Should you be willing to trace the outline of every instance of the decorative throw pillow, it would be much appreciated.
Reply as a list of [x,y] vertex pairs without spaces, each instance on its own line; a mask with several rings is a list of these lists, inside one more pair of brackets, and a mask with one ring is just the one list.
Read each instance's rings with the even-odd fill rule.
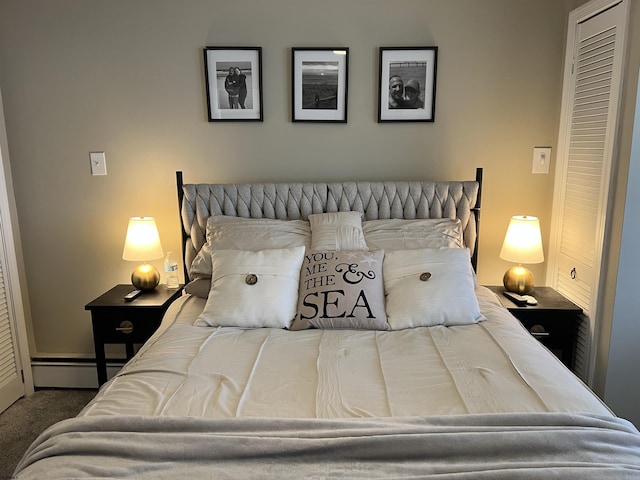
[[464,248],[462,227],[459,219],[441,218],[435,219],[415,219],[411,220],[397,219],[371,220],[362,222],[362,227],[366,244],[371,249],[382,249],[386,252],[393,250],[400,250],[447,247],[454,248]]
[[301,246],[310,247],[311,243],[311,232],[309,222],[302,220],[285,220],[248,218],[218,215],[214,215],[207,220],[206,242],[194,259],[189,270],[190,278],[194,279],[203,278],[210,278],[212,274],[211,265],[211,253],[216,250],[233,250],[256,251],[270,249],[277,249]]
[[212,274],[211,259],[212,248],[209,243],[205,243],[197,254],[193,260],[189,269],[189,277],[196,280],[201,279],[210,279]]
[[296,314],[299,278],[305,247],[264,250],[255,252],[232,250],[217,250],[212,253],[213,273],[209,295],[204,310],[195,322],[196,326],[233,326],[245,328],[288,328]]
[[334,212],[309,215],[309,221],[312,235],[311,240],[311,250],[368,250],[362,230],[360,212],[350,211],[352,212]]
[[468,249],[448,248],[430,249],[422,249],[386,252],[384,262],[384,285],[386,297],[386,310],[390,327],[394,330],[424,326],[443,325],[447,326],[471,324],[483,320],[475,293],[473,275],[469,266],[470,258]]
[[199,278],[189,282],[184,288],[184,291],[187,293],[204,299],[208,298],[209,293],[211,286],[211,278]]
[[304,257],[300,278],[298,312],[290,329],[297,330],[315,327],[322,329],[354,329],[385,330],[389,329],[384,306],[384,292],[382,271],[384,251],[307,251]]

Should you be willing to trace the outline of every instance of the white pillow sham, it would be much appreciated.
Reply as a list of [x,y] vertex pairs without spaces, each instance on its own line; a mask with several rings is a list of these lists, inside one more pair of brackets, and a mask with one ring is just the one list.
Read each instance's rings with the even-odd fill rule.
[[309,222],[302,220],[284,220],[248,218],[218,215],[214,215],[207,220],[206,235],[206,242],[191,264],[189,272],[191,279],[210,278],[212,274],[211,263],[211,255],[214,250],[236,250],[255,251],[303,246],[310,247],[311,243],[311,231]]
[[339,250],[367,250],[368,248],[363,235],[361,217],[361,212],[350,211],[348,212],[333,212],[309,215],[309,220],[312,236],[311,246],[312,250],[334,251]]
[[415,219],[411,220],[397,219],[369,220],[361,223],[365,241],[369,249],[400,250],[447,247],[452,248],[464,248],[463,233],[460,219],[440,218],[436,219]]
[[386,301],[387,320],[392,330],[397,330],[416,327],[441,325],[450,326],[471,324],[483,320],[475,293],[474,277],[470,265],[470,257],[468,249],[451,248],[423,249],[390,251],[385,253],[383,272]]
[[209,295],[203,311],[195,322],[196,326],[232,326],[244,328],[288,328],[296,314],[300,271],[305,250],[305,246],[291,248],[263,250],[257,252],[233,250],[216,250],[211,254],[213,270]]

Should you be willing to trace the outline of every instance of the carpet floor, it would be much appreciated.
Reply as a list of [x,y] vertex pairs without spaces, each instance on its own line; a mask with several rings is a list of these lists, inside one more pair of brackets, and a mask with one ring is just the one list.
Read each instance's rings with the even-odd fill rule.
[[96,394],[98,390],[92,389],[81,390],[73,389],[44,389],[36,391],[33,395],[20,399],[0,414],[0,479],[4,480],[10,478],[17,464],[26,450],[36,437],[54,423],[77,415],[81,410]]

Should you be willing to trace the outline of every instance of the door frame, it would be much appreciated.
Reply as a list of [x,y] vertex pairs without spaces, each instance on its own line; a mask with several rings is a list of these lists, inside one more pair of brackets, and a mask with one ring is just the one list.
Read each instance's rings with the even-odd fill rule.
[[586,384],[593,385],[598,339],[600,333],[605,275],[605,260],[609,238],[611,210],[613,202],[610,196],[617,161],[624,74],[624,67],[628,43],[628,27],[630,12],[630,0],[592,0],[570,12],[568,20],[567,38],[565,55],[562,97],[558,141],[558,150],[554,175],[554,196],[552,210],[552,219],[546,281],[547,285],[557,288],[557,276],[560,235],[562,229],[561,202],[565,195],[565,186],[564,182],[568,162],[574,89],[573,74],[573,64],[579,48],[578,29],[580,24],[619,4],[623,7],[623,17],[616,33],[622,40],[622,49],[618,64],[613,67],[620,75],[619,83],[611,86],[616,89],[617,101],[611,113],[609,128],[613,129],[605,149],[605,156],[609,156],[609,163],[607,171],[603,172],[602,191],[599,196],[607,203],[599,220],[594,266],[594,279],[589,303],[588,328],[589,337],[584,368]]

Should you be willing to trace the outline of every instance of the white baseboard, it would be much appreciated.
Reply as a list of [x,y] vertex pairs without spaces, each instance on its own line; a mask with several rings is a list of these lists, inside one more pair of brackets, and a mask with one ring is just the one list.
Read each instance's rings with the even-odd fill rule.
[[[56,361],[34,361],[31,363],[34,385],[37,388],[97,388],[98,384],[96,367],[96,363],[86,362],[76,362],[70,361],[66,362]],[[111,364],[107,363],[107,377],[111,378],[122,368],[123,364]]]

